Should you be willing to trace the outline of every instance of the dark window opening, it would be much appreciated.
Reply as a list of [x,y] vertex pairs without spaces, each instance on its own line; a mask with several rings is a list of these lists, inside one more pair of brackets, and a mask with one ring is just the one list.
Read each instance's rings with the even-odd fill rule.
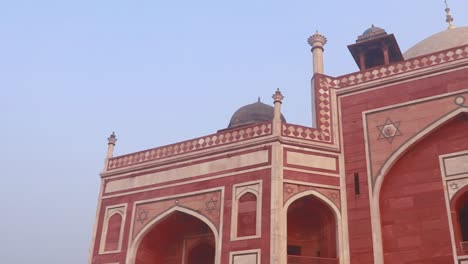
[[301,246],[293,245],[288,245],[287,248],[287,254],[291,256],[291,255],[300,256],[301,254]]
[[465,204],[461,209],[460,211],[459,218],[461,228],[462,236],[462,240],[464,241],[468,241],[468,204]]

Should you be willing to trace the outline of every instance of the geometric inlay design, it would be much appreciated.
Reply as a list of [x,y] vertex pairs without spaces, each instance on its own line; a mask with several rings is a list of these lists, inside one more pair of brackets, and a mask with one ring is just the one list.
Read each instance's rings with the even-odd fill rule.
[[136,221],[137,221],[141,224],[143,224],[147,219],[148,221],[148,211],[147,211],[144,209],[142,209],[138,214]]
[[468,106],[464,106],[465,102],[466,104],[466,100],[461,94],[459,97],[458,95],[455,99],[455,104],[459,106],[460,107],[468,107]]
[[319,193],[323,195],[332,201],[338,208],[339,209],[341,209],[340,192],[339,190],[335,189],[311,186],[303,185],[288,183],[284,183],[283,186],[283,204],[285,204],[290,198],[299,193],[311,190],[317,191]]
[[243,126],[239,128],[217,133],[202,137],[192,139],[165,146],[159,147],[138,152],[115,157],[109,159],[107,170],[112,170],[135,165],[165,158],[197,151],[223,145],[231,144],[246,140],[267,136],[272,134],[272,122],[267,122],[265,123],[260,123],[247,126]]
[[212,222],[216,228],[219,228],[221,220],[221,216],[222,198],[220,190],[214,190],[212,191],[193,194],[181,194],[176,197],[168,197],[167,199],[152,201],[141,201],[136,203],[134,221],[132,229],[132,239],[136,237],[141,230],[149,223],[158,217],[175,208],[174,212],[182,210],[187,210],[202,215]]
[[214,210],[216,209],[217,200],[216,200],[212,198],[210,200],[205,203],[205,211],[209,212],[210,213]]
[[404,74],[406,73],[447,63],[468,58],[468,45],[465,46],[437,52],[429,54],[419,57],[378,67],[341,76],[335,78],[318,74],[318,78],[323,79],[328,83],[326,84],[336,89],[348,87],[377,80],[381,80],[389,77]]
[[385,139],[390,143],[392,143],[393,139],[397,136],[398,136],[402,135],[399,129],[400,125],[400,121],[396,122],[394,122],[389,118],[388,117],[383,125],[376,126],[380,133],[378,137],[379,141],[381,139]]

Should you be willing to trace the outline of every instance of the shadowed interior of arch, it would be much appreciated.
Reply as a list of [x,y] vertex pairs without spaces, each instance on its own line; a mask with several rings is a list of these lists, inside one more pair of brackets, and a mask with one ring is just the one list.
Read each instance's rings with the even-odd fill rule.
[[452,222],[454,229],[455,234],[455,238],[458,254],[463,255],[468,254],[468,186],[459,191],[460,193],[454,196],[452,204]]
[[186,213],[176,211],[170,214],[160,221],[155,224],[143,237],[137,251],[135,264],[177,264],[183,263],[186,264],[214,264],[215,260],[215,240],[214,235],[209,226],[199,219]]
[[288,263],[337,263],[336,219],[334,213],[330,207],[322,201],[312,195],[308,195],[298,199],[289,206],[287,213],[287,239]]

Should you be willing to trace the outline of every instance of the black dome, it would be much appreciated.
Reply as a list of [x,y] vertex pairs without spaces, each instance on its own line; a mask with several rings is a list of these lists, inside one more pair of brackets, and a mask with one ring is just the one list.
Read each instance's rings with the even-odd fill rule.
[[[257,123],[272,121],[274,114],[274,107],[263,103],[259,101],[252,104],[245,105],[237,110],[233,115],[228,126],[230,128],[242,126]],[[281,115],[282,122],[286,122],[286,121],[283,115]]]

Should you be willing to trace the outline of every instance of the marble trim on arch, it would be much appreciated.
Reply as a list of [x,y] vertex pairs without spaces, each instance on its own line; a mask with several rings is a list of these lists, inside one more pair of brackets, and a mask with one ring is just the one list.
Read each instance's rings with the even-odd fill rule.
[[[206,192],[197,194],[183,195],[177,197],[151,202],[139,203],[135,205],[135,215],[133,219],[132,232],[134,235],[139,233],[141,229],[145,227],[148,222],[174,207],[181,207],[195,211],[204,216],[212,222],[217,229],[219,228],[221,215],[220,214],[220,204],[222,204],[220,191],[214,191],[210,192]],[[133,240],[136,237],[132,237]]]
[[[123,242],[125,222],[126,222],[127,203],[118,204],[105,207],[105,215],[103,219],[103,226],[100,238],[99,251],[98,255],[112,254],[121,252]],[[120,227],[118,245],[116,250],[105,250],[107,233],[108,233],[108,226],[110,218],[115,214],[119,214],[122,218]]]
[[[444,195],[447,214],[449,225],[450,234],[452,247],[452,253],[454,257],[454,263],[456,263],[458,258],[457,248],[453,223],[452,214],[452,199],[460,190],[465,189],[468,184],[468,173],[460,175],[454,176],[447,174],[447,166],[446,161],[451,158],[458,157],[468,156],[468,150],[463,151],[441,155],[439,157],[439,161],[441,173],[442,181],[444,188]],[[456,188],[453,188],[455,184]]]
[[283,193],[284,191],[283,200],[283,204],[286,204],[290,198],[300,193],[312,190],[317,192],[327,197],[341,212],[340,195],[340,190],[335,188],[318,187],[310,185],[288,182],[284,182],[283,187]]
[[[287,229],[287,212],[290,205],[295,201],[303,197],[311,195],[326,204],[334,214],[337,228],[336,232],[337,246],[337,257],[339,260],[339,264],[344,264],[345,254],[346,254],[345,249],[342,230],[343,230],[343,225],[342,218],[340,210],[333,201],[321,193],[315,190],[305,190],[292,196],[284,203],[282,213],[282,223],[286,231]],[[287,248],[287,239],[282,240],[282,248]],[[281,263],[287,263],[287,259],[283,259]],[[283,257],[287,258],[287,254]]]
[[[370,185],[374,191],[379,178],[386,174],[388,170],[394,162],[408,147],[416,142],[421,138],[419,136],[423,130],[428,132],[442,123],[449,117],[453,117],[462,112],[468,112],[468,89],[447,94],[430,97],[376,109],[369,110],[362,113],[366,152],[367,167]],[[399,112],[410,110],[414,111],[415,107],[423,108],[439,103],[446,108],[440,108],[440,113],[437,115],[430,114],[425,116],[432,118],[425,120],[421,119],[415,122],[411,121],[401,124],[400,129],[404,135],[395,140],[388,149],[381,149],[379,155],[385,154],[385,156],[379,157],[380,161],[375,158],[376,152],[373,148],[377,143],[375,137],[377,130],[370,123],[376,123],[371,118],[377,117],[384,121],[382,118],[392,118],[402,114]],[[457,103],[457,98],[467,98],[461,104]],[[407,130],[404,129],[407,125]]]
[[[221,264],[222,235],[224,210],[224,187],[218,187],[204,190],[173,195],[138,201],[134,203],[132,213],[130,224],[130,231],[127,248],[126,264],[134,264],[138,247],[144,234],[150,230],[152,226],[157,223],[165,217],[176,211],[188,214],[198,218],[210,227],[214,234],[216,246],[216,257],[215,264]],[[134,234],[134,227],[135,223],[137,206],[141,204],[159,202],[168,200],[173,201],[182,197],[197,195],[206,193],[220,193],[219,206],[218,205],[219,221],[218,225],[217,225],[204,215],[190,208],[183,207],[178,205],[175,205],[155,216],[150,220],[146,222],[146,224]]]
[[[232,188],[231,227],[231,241],[244,240],[257,238],[261,237],[262,210],[263,190],[263,180],[256,180],[258,181],[241,182],[243,183],[234,184]],[[239,198],[244,194],[249,192],[255,195],[257,199],[256,208],[256,235],[244,236],[239,237],[237,234],[238,226],[238,208]]]
[[[374,184],[368,184],[371,216],[373,246],[374,258],[375,263],[383,263],[383,245],[380,212],[380,205],[379,200],[381,187],[384,180],[385,176],[391,168],[398,160],[402,156],[406,153],[406,151],[433,131],[442,126],[449,120],[462,113],[468,113],[468,107],[459,107],[448,113],[448,114],[434,122],[430,125],[421,130],[409,140],[407,141],[387,159],[380,174],[375,179]],[[368,173],[368,181],[372,183],[372,178],[369,169],[369,163],[368,148],[366,143],[366,150]],[[402,104],[400,105],[410,104],[415,102],[429,100],[427,98]],[[457,92],[450,95],[461,93],[460,91]],[[365,120],[363,116],[363,121],[365,124]],[[438,97],[445,97],[443,96],[435,96]]]

